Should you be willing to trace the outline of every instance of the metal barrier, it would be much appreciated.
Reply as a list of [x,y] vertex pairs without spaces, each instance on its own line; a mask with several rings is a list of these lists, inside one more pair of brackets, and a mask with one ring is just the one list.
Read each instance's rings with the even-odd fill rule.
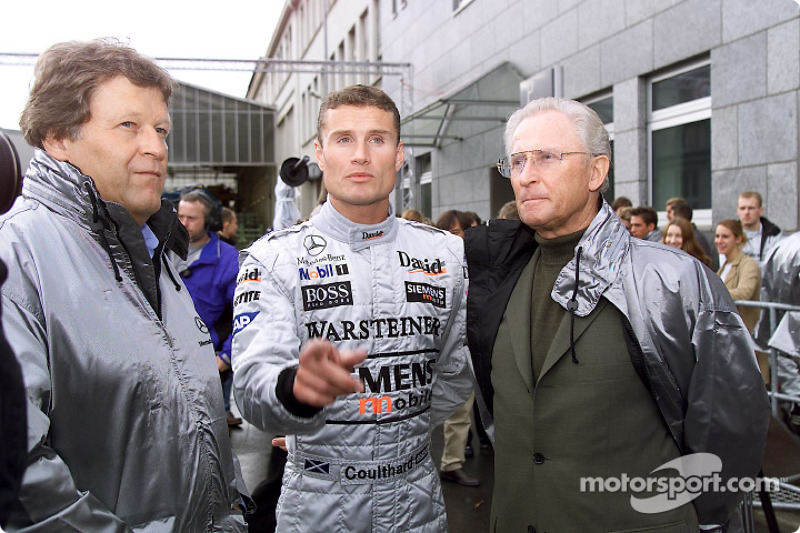
[[[779,417],[779,412],[778,401],[782,400],[800,403],[800,397],[788,395],[778,392],[777,359],[779,356],[792,357],[788,355],[780,355],[778,351],[770,348],[768,351],[770,363],[770,389],[768,393],[771,399],[773,417]],[[744,307],[757,307],[769,310],[770,318],[770,336],[773,334],[777,325],[777,312],[781,311],[800,312],[800,306],[778,303],[743,300],[737,300],[734,302],[737,306]]]
[[[768,393],[771,401],[772,415],[779,422],[784,423],[781,416],[779,400],[800,403],[800,397],[781,393],[778,389],[779,385],[777,371],[777,363],[778,357],[791,357],[794,361],[796,358],[768,347],[770,370],[770,381]],[[800,510],[800,488],[795,484],[800,478],[800,474],[779,478],[779,491],[769,493],[772,507],[777,509]],[[770,338],[778,325],[778,312],[800,312],[800,306],[769,302],[735,300],[735,305],[743,307],[757,307],[769,310],[770,324]],[[755,531],[753,522],[752,507],[762,507],[762,502],[754,498],[752,493],[747,493],[742,504],[742,513],[745,531],[749,533]],[[793,441],[800,442],[800,438],[790,431]]]

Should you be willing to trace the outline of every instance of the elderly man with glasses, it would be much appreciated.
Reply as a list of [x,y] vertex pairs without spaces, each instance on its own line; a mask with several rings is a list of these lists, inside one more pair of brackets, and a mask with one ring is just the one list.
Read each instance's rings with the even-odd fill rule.
[[[489,225],[466,232],[466,252],[470,275],[468,303],[469,344],[484,406],[492,416],[495,441],[495,476],[491,521],[495,531],[608,531],[671,528],[676,530],[736,530],[740,523],[737,507],[743,495],[727,482],[754,476],[759,471],[768,425],[768,402],[746,328],[722,282],[686,253],[632,238],[601,195],[607,184],[611,156],[608,135],[594,111],[575,101],[548,98],[534,101],[510,116],[504,137],[508,156],[499,162],[499,171],[512,181],[521,220],[492,220]],[[681,490],[680,481],[715,475],[720,485]]]

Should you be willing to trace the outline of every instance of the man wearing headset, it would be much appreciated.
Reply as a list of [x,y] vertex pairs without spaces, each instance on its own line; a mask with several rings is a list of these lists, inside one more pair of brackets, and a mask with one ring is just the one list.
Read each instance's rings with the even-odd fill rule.
[[238,252],[235,247],[221,241],[213,229],[216,206],[208,194],[199,189],[184,194],[181,198],[178,209],[178,218],[189,233],[189,251],[185,262],[176,256],[172,259],[191,296],[198,313],[208,329],[217,355],[217,365],[220,371],[223,387],[223,397],[229,426],[238,426],[242,424],[242,420],[230,411],[230,380],[231,324],[222,324],[220,319],[225,313],[225,309],[231,307],[238,273]]

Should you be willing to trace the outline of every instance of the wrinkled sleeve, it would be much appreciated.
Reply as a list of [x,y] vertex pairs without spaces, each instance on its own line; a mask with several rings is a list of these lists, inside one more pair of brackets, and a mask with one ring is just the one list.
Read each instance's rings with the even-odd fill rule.
[[23,479],[19,498],[20,506],[12,515],[8,525],[9,529],[22,529],[33,532],[55,531],[118,532],[131,531],[126,524],[112,513],[92,494],[77,488],[71,474],[69,467],[56,452],[48,445],[50,424],[48,413],[51,407],[52,397],[48,360],[48,347],[43,325],[31,311],[16,303],[4,293],[2,297],[2,315],[3,327],[22,367],[28,405],[28,463]]
[[[445,332],[443,345],[436,366],[438,374],[432,390],[431,423],[432,427],[436,427],[442,423],[457,409],[466,402],[473,390],[473,384],[469,364],[470,355],[466,343],[466,303],[468,286],[465,262],[461,261],[453,262],[458,265],[460,278],[454,289],[452,298],[453,306],[449,323]],[[463,245],[460,238],[454,237],[458,245],[453,257],[463,258]]]
[[314,433],[325,424],[324,411],[316,410],[307,413],[284,403],[286,396],[280,395],[288,380],[293,378],[298,363],[301,340],[298,331],[298,321],[290,295],[270,269],[271,265],[258,260],[251,253],[243,252],[238,284],[235,293],[234,323],[232,347],[235,397],[241,413],[248,421],[272,435],[304,434]]
[[722,466],[721,476],[722,488],[703,493],[694,503],[701,524],[726,524],[734,515],[743,493],[725,485],[735,478],[755,478],[760,471],[769,422],[769,403],[753,350],[752,341],[741,318],[734,310],[733,302],[724,291],[720,280],[708,280],[714,291],[709,294],[701,294],[697,318],[692,335],[692,346],[696,361],[687,388],[685,397],[687,401],[684,422],[684,455],[701,452],[714,454],[720,458]]

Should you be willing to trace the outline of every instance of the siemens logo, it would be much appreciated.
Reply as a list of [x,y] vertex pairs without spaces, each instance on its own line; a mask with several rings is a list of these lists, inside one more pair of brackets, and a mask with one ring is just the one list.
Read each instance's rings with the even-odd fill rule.
[[353,305],[351,285],[349,281],[318,285],[306,285],[301,287],[304,310],[308,311],[348,305]]
[[[364,384],[365,392],[390,392],[422,387],[431,383],[433,374],[433,367],[435,360],[431,359],[426,361],[387,365],[374,369],[365,366],[358,368],[359,377]],[[373,370],[377,371],[374,375]]]
[[416,302],[429,303],[437,307],[442,308],[446,307],[446,289],[423,283],[411,282],[405,281],[407,302]]

